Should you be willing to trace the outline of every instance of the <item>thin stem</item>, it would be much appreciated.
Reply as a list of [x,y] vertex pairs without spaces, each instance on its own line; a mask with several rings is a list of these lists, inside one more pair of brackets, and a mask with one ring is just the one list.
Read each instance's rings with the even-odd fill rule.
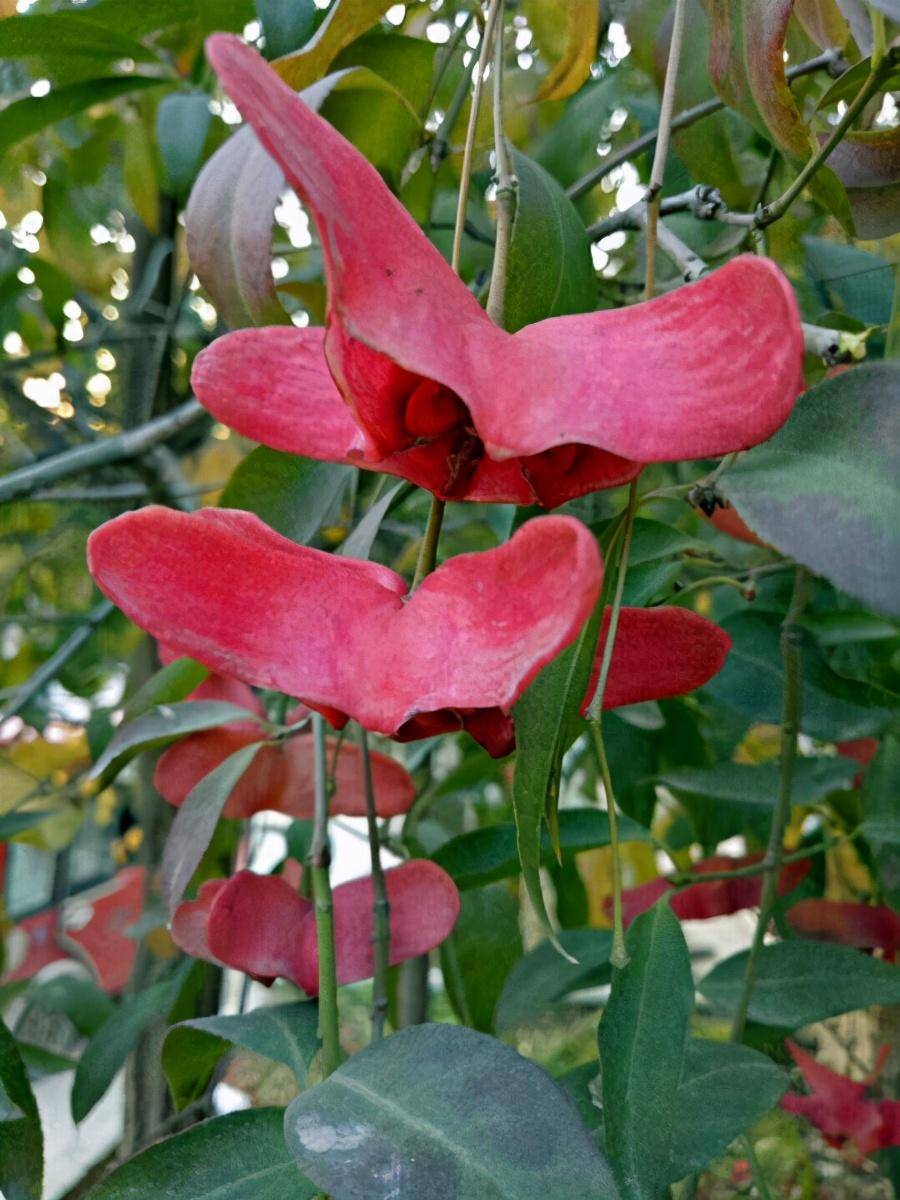
[[[444,117],[431,143],[429,155],[432,170],[436,172],[450,151],[450,138],[470,89],[472,74],[476,61],[473,55],[468,66],[464,66],[458,85],[451,99]],[[463,34],[468,26],[462,26]]]
[[50,683],[64,666],[85,643],[96,629],[115,608],[111,601],[105,599],[97,604],[65,641],[29,678],[15,693],[10,701],[0,713],[0,725],[8,719],[15,715]]
[[646,253],[644,299],[651,299],[655,290],[655,263],[660,204],[659,199],[668,152],[674,111],[675,89],[683,42],[685,20],[686,0],[675,0],[673,23],[655,150],[647,192],[645,225],[646,233]]
[[811,158],[791,185],[780,197],[760,210],[756,218],[756,227],[763,228],[784,216],[793,203],[840,143],[868,102],[880,89],[900,54],[892,50],[870,73],[866,80],[827,140]]
[[747,1150],[747,1155],[753,1177],[754,1184],[762,1200],[773,1200],[772,1193],[769,1188],[756,1153],[752,1140],[748,1134],[744,1139]]
[[496,168],[496,202],[497,208],[496,237],[489,294],[486,305],[487,316],[496,324],[503,326],[508,254],[517,203],[517,181],[513,171],[511,154],[503,129],[503,29],[502,18],[495,39],[495,49],[493,69],[493,125]]
[[436,496],[432,496],[427,525],[420,547],[414,578],[411,591],[415,590],[426,576],[435,569],[438,546],[445,509],[445,502]]
[[97,440],[89,445],[79,446],[12,472],[0,480],[0,503],[27,495],[60,479],[105,465],[139,457],[155,446],[193,424],[206,415],[206,411],[196,399],[191,399],[168,413],[115,436]]
[[379,1041],[383,1036],[389,1001],[388,994],[388,978],[390,959],[390,906],[380,854],[380,844],[369,745],[366,729],[360,727],[360,746],[362,754],[367,822],[373,884],[373,934],[372,938],[374,967],[372,1013],[372,1041]]
[[610,847],[612,859],[613,903],[613,944],[610,959],[612,966],[617,969],[622,969],[628,965],[629,957],[625,946],[622,897],[622,877],[616,804],[608,761],[605,750],[600,719],[591,718],[588,722],[605,792],[610,830]]
[[[614,170],[653,145],[658,137],[658,129],[653,129],[611,154],[584,176],[567,188],[567,195],[572,199],[576,199],[588,191]],[[824,69],[833,71],[844,63],[840,49],[829,49],[816,57],[787,70],[786,76],[789,83],[797,79]],[[671,123],[671,130],[676,131],[690,126],[700,120],[725,108],[724,101],[716,97],[691,107],[674,116]]]
[[459,273],[462,237],[472,166],[472,162],[478,115],[485,71],[490,58],[497,18],[502,6],[502,0],[491,0],[485,24],[475,76],[475,80],[464,147],[460,184],[451,259],[451,266],[455,272]]
[[781,651],[784,674],[780,755],[780,781],[764,864],[762,889],[759,913],[753,941],[747,960],[742,989],[731,1032],[731,1041],[742,1041],[757,972],[759,957],[774,908],[784,856],[784,833],[790,818],[797,747],[803,704],[802,662],[800,653],[802,632],[798,623],[804,611],[809,591],[809,576],[802,567],[797,567],[791,600],[781,630]]
[[[727,870],[713,872],[679,873],[667,877],[669,883],[676,888],[688,887],[696,884],[752,877],[764,873],[768,868],[767,858],[763,858],[759,862]],[[782,867],[811,858],[854,840],[861,835],[861,827],[839,838],[829,838],[798,851],[782,856],[781,861]],[[659,846],[666,854],[670,852],[663,846]]]
[[880,66],[886,53],[886,33],[885,14],[874,4],[869,2],[868,7],[872,30],[873,46],[871,58],[871,71],[875,72]]
[[321,1067],[323,1077],[329,1076],[340,1065],[341,1057],[332,894],[329,875],[330,859],[327,830],[328,819],[327,759],[324,719],[319,713],[313,713],[315,761],[315,797],[314,820],[310,859],[318,954],[319,1015],[319,1035],[322,1042]]
[[624,539],[620,558],[615,592],[604,646],[600,672],[597,685],[586,714],[589,719],[597,722],[601,721],[603,701],[616,637],[633,532],[634,520],[637,504],[637,479],[630,484],[624,529]]

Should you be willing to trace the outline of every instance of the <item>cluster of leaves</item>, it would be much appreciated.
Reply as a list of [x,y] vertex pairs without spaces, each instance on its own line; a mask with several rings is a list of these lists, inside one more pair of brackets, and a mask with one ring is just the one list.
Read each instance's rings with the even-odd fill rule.
[[[778,793],[777,737],[786,683],[781,637],[795,563],[816,575],[801,621],[802,736],[786,842],[811,868],[774,910],[778,939],[757,953],[744,1038],[724,1041],[725,1021],[742,1005],[748,953],[731,955],[693,982],[689,940],[665,898],[629,925],[626,967],[611,967],[609,815],[595,807],[602,781],[578,710],[589,666],[578,644],[545,670],[518,704],[516,774],[460,734],[403,747],[419,798],[383,835],[401,857],[435,861],[461,891],[461,917],[438,951],[450,1021],[395,1032],[320,1080],[316,1002],[293,999],[236,1016],[200,1015],[202,966],[174,959],[152,901],[134,931],[155,967],[115,1001],[87,981],[8,978],[0,1036],[0,1189],[12,1200],[40,1196],[43,1135],[30,1081],[75,1062],[28,1040],[28,1014],[50,1012],[82,1041],[71,1101],[76,1121],[92,1110],[155,1019],[169,1023],[161,1060],[177,1111],[207,1102],[225,1054],[236,1046],[285,1065],[297,1081],[292,1104],[215,1117],[145,1150],[99,1184],[94,1196],[367,1197],[405,1196],[603,1196],[653,1200],[709,1167],[778,1104],[789,1083],[784,1036],[860,1008],[900,1003],[900,976],[887,943],[811,943],[789,913],[799,899],[900,905],[895,697],[898,690],[896,430],[900,176],[893,74],[885,73],[869,105],[803,194],[763,232],[766,250],[791,279],[805,320],[869,360],[840,373],[810,354],[805,395],[780,433],[727,467],[717,480],[713,523],[684,501],[713,462],[647,468],[622,597],[628,606],[694,605],[731,636],[727,665],[700,693],[608,713],[602,731],[619,808],[620,856],[630,885],[657,877],[659,849],[679,868],[675,888],[730,838],[764,853]],[[240,131],[203,58],[203,36],[214,30],[244,31],[375,166],[436,245],[449,257],[477,31],[470,5],[296,0],[39,3],[0,22],[0,77],[13,99],[1,112],[0,453],[9,477],[0,480],[1,708],[0,855],[60,856],[71,865],[102,829],[106,874],[134,855],[148,791],[139,756],[248,717],[225,701],[190,699],[206,672],[181,659],[154,674],[136,629],[97,600],[83,562],[86,537],[102,520],[152,499],[187,509],[203,501],[251,511],[291,540],[412,572],[429,498],[406,482],[248,445],[190,405],[192,359],[227,326],[322,323],[326,306],[321,247],[271,160]],[[656,127],[670,25],[670,0],[628,0],[613,14],[593,0],[526,0],[509,8],[504,129],[516,148],[517,206],[507,264],[505,323],[510,330],[550,316],[623,306],[641,293],[645,236],[621,220],[651,168],[645,135]],[[783,195],[859,91],[900,16],[896,4],[692,2],[675,110],[724,101],[700,122],[676,127],[662,195],[714,186],[734,216]],[[259,749],[256,741],[207,777],[180,815],[181,853],[168,899],[227,871],[239,830],[220,813]],[[459,263],[462,277],[483,298],[493,258],[489,104],[475,123],[476,163]],[[508,505],[449,504],[441,556],[502,545],[531,512]],[[664,219],[697,256],[714,266],[748,245],[748,223],[702,219],[688,208]],[[609,490],[566,505],[606,544],[625,500]],[[522,880],[533,897],[551,896],[557,934],[520,923]],[[811,71],[788,86],[783,64],[814,60],[825,50],[843,51],[845,72]],[[266,694],[262,733],[284,736],[284,698]],[[302,818],[287,829],[286,857],[304,860],[311,828]],[[168,435],[130,449],[118,440],[156,420]],[[739,511],[754,540],[734,539],[719,522]],[[660,286],[677,286],[682,268],[659,258]],[[835,750],[863,740],[867,766]],[[887,1149],[878,1160],[886,1178],[898,1169]]]

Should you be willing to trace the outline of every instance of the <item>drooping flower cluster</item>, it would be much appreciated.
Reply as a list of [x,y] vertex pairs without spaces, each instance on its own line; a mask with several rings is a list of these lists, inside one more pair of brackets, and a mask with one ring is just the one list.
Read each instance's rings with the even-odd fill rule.
[[[192,379],[198,397],[219,420],[276,449],[400,475],[445,498],[556,506],[571,498],[633,480],[644,463],[717,455],[761,442],[787,419],[800,384],[802,337],[793,290],[767,259],[742,257],[695,285],[628,309],[551,319],[510,334],[494,325],[365,159],[284,84],[255,52],[233,37],[216,36],[208,44],[209,57],[234,102],[310,209],[322,243],[328,286],[327,328],[241,330],[221,338],[198,357]],[[367,729],[403,741],[464,729],[497,757],[514,749],[513,706],[541,669],[574,641],[599,602],[604,567],[592,532],[571,517],[549,516],[526,522],[504,546],[444,562],[409,596],[406,581],[388,568],[299,546],[244,511],[206,509],[191,515],[151,506],[122,516],[95,531],[89,543],[89,566],[99,586],[130,618],[177,653],[188,655],[216,672],[199,694],[235,699],[252,713],[260,707],[248,685],[277,689],[324,715],[337,728],[352,717]],[[241,874],[207,884],[175,914],[173,933],[184,949],[266,979],[284,975],[312,994],[317,976],[315,924],[309,904],[284,879]],[[606,709],[685,693],[704,684],[722,665],[730,643],[722,629],[687,609],[622,609],[604,699]],[[423,953],[445,937],[455,921],[459,896],[450,878],[431,863],[414,861],[388,872],[392,962]],[[302,734],[262,748],[224,808],[227,816],[248,816],[266,807],[305,817],[311,810],[309,738]],[[186,739],[162,756],[156,778],[161,791],[174,805],[233,751],[261,739],[258,726],[240,722]],[[372,971],[372,883],[361,879],[334,891],[339,981],[363,978]],[[410,779],[392,759],[373,756],[377,808],[382,817],[406,811],[412,799]],[[349,745],[339,751],[333,812],[363,812],[359,754]],[[584,709],[596,685],[609,617],[607,613]]]

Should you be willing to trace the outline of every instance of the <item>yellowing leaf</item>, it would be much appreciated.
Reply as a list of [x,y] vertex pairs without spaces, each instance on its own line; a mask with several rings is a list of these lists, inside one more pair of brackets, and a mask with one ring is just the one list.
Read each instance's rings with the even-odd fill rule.
[[561,100],[577,91],[589,76],[591,65],[595,57],[600,28],[601,0],[529,0],[523,6],[540,52],[553,65],[537,93],[537,98],[543,100]]
[[275,60],[272,65],[284,80],[296,90],[301,90],[321,78],[340,51],[373,26],[392,4],[392,0],[336,0],[325,20],[309,43],[302,49]]

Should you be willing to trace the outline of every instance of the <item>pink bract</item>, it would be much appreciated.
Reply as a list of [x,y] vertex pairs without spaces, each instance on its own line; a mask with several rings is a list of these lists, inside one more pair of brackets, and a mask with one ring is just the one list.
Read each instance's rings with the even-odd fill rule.
[[789,283],[770,260],[741,256],[698,283],[631,308],[547,319],[511,334],[497,327],[361,154],[280,80],[259,55],[235,37],[218,34],[207,41],[208,56],[232,99],[310,210],[321,238],[329,289],[326,331],[273,329],[239,331],[220,339],[198,358],[193,382],[200,400],[224,422],[279,449],[400,473],[445,498],[499,500],[555,506],[572,497],[634,478],[642,463],[711,456],[752,446],[768,437],[787,419],[801,384],[803,341],[796,301]]

